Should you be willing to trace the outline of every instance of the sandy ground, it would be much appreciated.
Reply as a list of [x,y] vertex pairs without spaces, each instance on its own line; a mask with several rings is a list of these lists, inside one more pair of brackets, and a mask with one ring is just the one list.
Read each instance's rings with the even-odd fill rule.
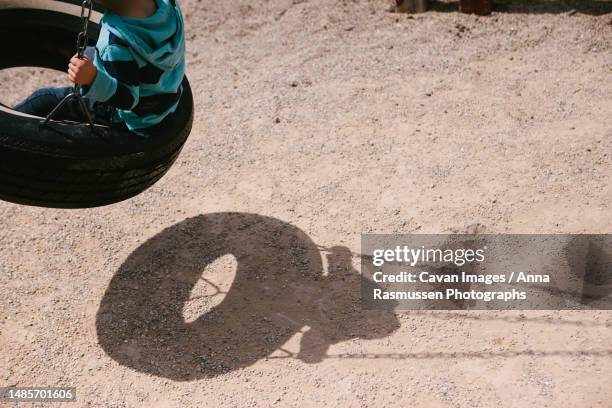
[[[358,253],[361,232],[464,232],[477,223],[488,232],[611,233],[612,167],[612,8],[609,2],[506,2],[489,18],[454,13],[456,5],[440,4],[435,11],[413,16],[388,13],[385,1],[232,1],[186,0],[182,2],[188,28],[188,73],[195,92],[196,120],[192,135],[176,165],[158,185],[128,202],[93,210],[61,211],[0,204],[0,385],[76,385],[79,406],[148,407],[224,406],[367,407],[373,406],[424,407],[612,407],[612,312],[445,312],[365,313],[359,309]],[[21,69],[1,72],[2,101],[12,103],[57,75]]]

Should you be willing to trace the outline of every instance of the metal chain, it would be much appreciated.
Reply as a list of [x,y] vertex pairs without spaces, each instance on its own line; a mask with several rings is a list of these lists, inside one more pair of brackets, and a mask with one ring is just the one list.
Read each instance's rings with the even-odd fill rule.
[[88,28],[91,17],[93,4],[91,0],[84,0],[81,5],[81,13],[82,31],[78,34],[77,41],[77,54],[79,58],[82,58],[88,43]]
[[[88,30],[89,22],[91,17],[92,9],[92,0],[84,0],[81,5],[81,15],[82,31],[78,34],[77,39],[76,47],[77,51],[77,57],[81,60],[84,56],[85,50],[87,46],[88,42]],[[81,86],[76,84],[75,83],[74,91],[80,93]]]
[[[82,31],[78,34],[76,43],[77,51],[77,57],[82,60],[89,40],[88,35],[89,22],[91,18],[93,6],[92,0],[84,0],[81,4],[81,13]],[[91,128],[94,132],[94,124],[88,107],[81,94],[81,85],[75,84],[73,92],[66,96],[49,114],[40,124],[45,127],[48,123],[67,102],[73,98],[77,98]]]

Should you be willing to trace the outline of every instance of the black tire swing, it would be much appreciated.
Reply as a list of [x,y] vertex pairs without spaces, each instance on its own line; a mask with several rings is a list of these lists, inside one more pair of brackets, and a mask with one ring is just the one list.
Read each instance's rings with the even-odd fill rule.
[[[0,199],[20,204],[56,208],[88,208],[112,204],[135,196],[154,184],[167,172],[178,156],[191,130],[193,118],[193,98],[188,81],[184,77],[182,97],[172,119],[150,129],[151,137],[145,139],[120,129],[97,125],[93,129],[86,123],[52,121],[41,127],[42,118],[20,113],[0,104]],[[43,67],[65,71],[68,59],[74,54],[74,42],[82,28],[80,1],[45,1],[15,0],[6,4],[0,3],[0,69],[23,66]],[[98,15],[94,15],[88,29],[89,45],[95,44],[98,28],[95,22]]]

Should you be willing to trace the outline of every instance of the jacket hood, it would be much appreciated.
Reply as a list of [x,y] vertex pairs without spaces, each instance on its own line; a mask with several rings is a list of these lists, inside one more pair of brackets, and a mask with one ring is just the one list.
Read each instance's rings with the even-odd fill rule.
[[104,15],[103,22],[107,23],[108,30],[128,43],[134,52],[142,59],[163,70],[170,70],[174,68],[182,61],[185,44],[183,19],[179,8],[173,0],[156,0],[157,10],[152,16],[145,18],[133,18],[120,16],[109,11]]

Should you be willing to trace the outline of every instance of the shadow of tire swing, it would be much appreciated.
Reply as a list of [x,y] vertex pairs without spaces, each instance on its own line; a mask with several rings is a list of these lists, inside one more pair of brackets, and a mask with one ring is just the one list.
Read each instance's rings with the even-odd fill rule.
[[[294,358],[310,364],[322,361],[331,345],[354,338],[369,339],[385,338],[400,327],[399,320],[392,311],[361,310],[361,274],[352,267],[352,254],[347,247],[334,247],[327,250],[327,268],[325,272],[319,248],[305,233],[292,225],[273,218],[247,213],[212,213],[188,219],[164,230],[136,249],[126,260],[112,279],[100,305],[96,322],[99,343],[108,355],[119,363],[138,371],[175,380],[184,381],[215,376],[252,365],[277,351],[287,353],[282,346],[296,334],[301,334],[299,351]],[[211,289],[212,297],[219,293],[217,288],[208,282],[206,268],[225,255],[232,255],[236,261],[235,278],[221,302],[204,304],[195,320],[187,322],[183,315],[184,305],[189,302],[195,285],[203,282]]]

